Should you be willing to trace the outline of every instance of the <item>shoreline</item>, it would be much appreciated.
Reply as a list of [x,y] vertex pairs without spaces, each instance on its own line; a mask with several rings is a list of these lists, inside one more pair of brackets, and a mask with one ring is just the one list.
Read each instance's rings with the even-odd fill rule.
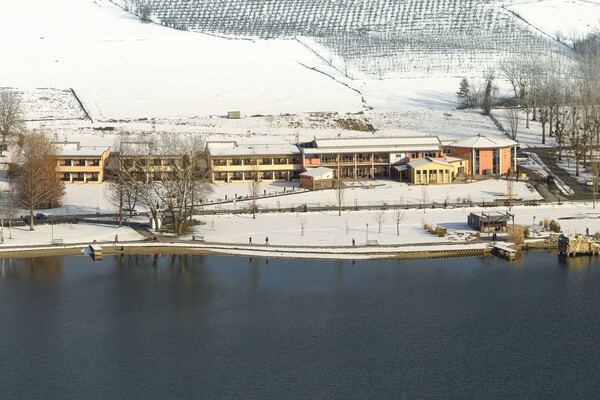
[[[185,242],[136,242],[111,243],[95,243],[101,246],[103,255],[136,254],[203,254],[246,257],[255,257],[297,259],[328,259],[351,260],[384,259],[421,259],[479,257],[491,254],[490,242],[481,242],[466,244],[447,244],[431,243],[414,245],[388,246],[326,247],[313,246],[309,247],[276,246],[266,245],[249,245],[214,243],[204,243],[200,244]],[[85,255],[83,251],[90,243],[75,243],[56,246],[50,245],[11,247],[0,247],[0,259],[33,258],[49,256]],[[517,247],[519,253],[530,250],[551,250],[556,248],[555,244],[544,241],[533,241]]]

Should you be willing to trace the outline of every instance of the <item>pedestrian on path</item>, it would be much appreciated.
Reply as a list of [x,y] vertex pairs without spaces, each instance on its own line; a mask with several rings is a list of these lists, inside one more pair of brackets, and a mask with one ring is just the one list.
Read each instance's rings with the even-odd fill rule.
[[352,238],[352,244],[353,248],[355,245],[355,240],[356,239]]
[[118,234],[116,234],[115,237],[115,244],[118,243]]
[[268,245],[269,244],[269,240],[267,236],[265,239],[265,244]]
[[252,239],[253,238],[249,237],[249,242],[250,246],[252,243]]

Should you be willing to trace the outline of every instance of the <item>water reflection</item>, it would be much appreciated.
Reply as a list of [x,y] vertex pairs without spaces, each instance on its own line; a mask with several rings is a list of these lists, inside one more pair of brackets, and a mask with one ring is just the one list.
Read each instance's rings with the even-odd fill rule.
[[0,259],[0,279],[23,279],[27,278],[40,281],[49,280],[56,280],[61,277],[63,265],[64,257],[60,256],[49,256],[45,257],[26,258],[10,259]]
[[598,259],[597,256],[589,256],[569,257],[559,256],[557,257],[559,265],[573,269],[589,269],[592,265],[596,264]]
[[259,398],[569,398],[568,388],[577,387],[579,398],[594,398],[600,391],[600,384],[594,376],[600,352],[594,341],[600,328],[600,290],[600,263],[597,258],[563,259],[545,252],[527,253],[523,259],[513,263],[497,257],[366,261],[268,259],[193,255],[108,255],[98,264],[85,257],[4,260],[0,274],[0,338],[0,359],[11,361],[0,365],[3,397],[10,398]]

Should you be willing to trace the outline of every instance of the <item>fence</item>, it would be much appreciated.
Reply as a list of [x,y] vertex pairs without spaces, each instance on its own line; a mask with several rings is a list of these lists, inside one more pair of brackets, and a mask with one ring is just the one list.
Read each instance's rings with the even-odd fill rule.
[[[381,201],[371,201],[364,204],[359,204],[356,202],[352,204],[343,203],[340,208],[337,203],[324,202],[322,203],[301,203],[281,206],[257,205],[257,213],[264,213],[295,212],[312,212],[335,211],[341,210],[346,211],[401,209],[443,209],[481,207],[494,207],[523,205],[534,206],[540,205],[543,202],[536,200],[528,200],[514,199],[509,201],[505,199],[500,199],[493,201],[475,201],[467,200],[460,202],[445,202],[417,203],[392,203]],[[203,209],[195,208],[194,215],[236,214],[252,214],[252,204],[244,204],[222,204]]]

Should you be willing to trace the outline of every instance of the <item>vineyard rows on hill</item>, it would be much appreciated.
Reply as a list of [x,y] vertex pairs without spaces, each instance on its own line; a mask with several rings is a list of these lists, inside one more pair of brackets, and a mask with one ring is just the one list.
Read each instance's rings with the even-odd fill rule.
[[513,53],[565,53],[565,48],[539,33],[501,7],[499,0],[148,0],[154,21],[182,29],[237,37],[290,38],[308,37],[341,60],[336,67],[352,75],[364,74],[384,78],[408,73],[435,74],[453,74],[476,71]]

